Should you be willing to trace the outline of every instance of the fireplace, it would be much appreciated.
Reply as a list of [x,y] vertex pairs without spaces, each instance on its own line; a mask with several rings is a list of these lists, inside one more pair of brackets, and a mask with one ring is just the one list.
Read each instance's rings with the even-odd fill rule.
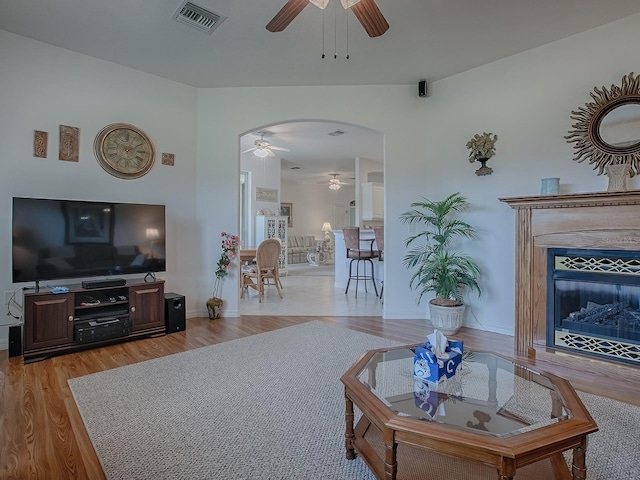
[[640,259],[640,252],[567,249],[547,249],[547,346],[563,350],[640,365]]
[[[640,270],[640,223],[640,190],[616,192],[601,192],[505,198],[499,199],[515,210],[515,306],[514,331],[516,352],[534,357],[538,354],[559,352],[595,356],[603,360],[640,364],[640,341],[637,336],[638,325],[623,319],[621,328],[602,330],[599,324],[588,326],[585,319],[603,313],[589,310],[610,308],[621,310],[626,315],[634,316],[640,294],[640,287],[637,277],[626,272]],[[555,269],[557,257],[568,257],[562,261],[566,265]],[[595,343],[597,347],[588,346],[592,351],[583,350],[584,345]],[[625,302],[630,306],[619,305]]]

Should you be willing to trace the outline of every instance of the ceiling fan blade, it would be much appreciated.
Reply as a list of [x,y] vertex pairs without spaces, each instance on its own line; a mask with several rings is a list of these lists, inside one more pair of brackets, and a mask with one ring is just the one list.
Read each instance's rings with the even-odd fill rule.
[[271,145],[268,148],[272,150],[281,151],[290,152],[290,149],[282,147],[279,147]]
[[389,25],[382,13],[379,9],[374,0],[362,0],[351,7],[351,9],[356,17],[370,37],[377,37],[382,35],[389,29]]
[[300,12],[309,4],[309,0],[288,0],[288,1],[266,26],[266,29],[271,32],[278,32],[283,31]]
[[242,153],[246,153],[251,152],[257,149],[255,148],[257,147],[253,147],[253,148],[248,149],[241,152]]

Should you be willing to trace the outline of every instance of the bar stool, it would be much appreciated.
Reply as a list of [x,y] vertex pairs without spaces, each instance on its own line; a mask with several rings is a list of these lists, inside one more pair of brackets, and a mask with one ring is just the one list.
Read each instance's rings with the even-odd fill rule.
[[[376,226],[378,227],[373,227],[374,233],[375,241],[377,245],[378,255],[378,260],[383,263],[384,259],[384,227],[380,226]],[[381,288],[379,297],[383,301],[384,280],[381,280]]]
[[[378,293],[374,275],[374,267],[372,259],[378,257],[378,252],[373,250],[373,243],[375,239],[360,240],[360,227],[342,227],[346,250],[346,257],[350,259],[349,268],[349,277],[345,291],[345,295],[348,292],[349,286],[352,279],[356,281],[356,292],[355,296],[357,299],[358,284],[360,280],[365,280],[365,292],[366,290],[366,280],[371,280],[377,297]],[[366,262],[363,266],[363,275],[360,274],[360,263],[364,261],[369,263],[371,267],[371,275],[366,274]],[[370,242],[369,249],[360,249],[360,242]],[[353,276],[352,268],[354,260],[356,263],[356,274]]]

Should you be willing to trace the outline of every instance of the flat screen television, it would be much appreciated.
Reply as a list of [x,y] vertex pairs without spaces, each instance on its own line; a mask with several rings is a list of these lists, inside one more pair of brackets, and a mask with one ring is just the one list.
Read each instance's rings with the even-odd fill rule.
[[144,273],[164,272],[166,267],[165,242],[165,205],[104,202],[14,197],[12,208],[12,255],[13,283],[24,282]]

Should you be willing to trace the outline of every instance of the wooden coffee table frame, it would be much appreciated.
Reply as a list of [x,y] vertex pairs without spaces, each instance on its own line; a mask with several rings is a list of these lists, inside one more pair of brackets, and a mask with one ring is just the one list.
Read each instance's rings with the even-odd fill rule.
[[[392,348],[385,348],[366,352],[341,378],[345,388],[346,409],[345,413],[346,429],[345,437],[346,459],[354,459],[357,451],[379,480],[397,480],[397,445],[401,443],[446,455],[482,463],[496,468],[499,480],[511,480],[519,467],[549,458],[558,479],[586,480],[585,458],[588,434],[598,431],[598,427],[569,382],[551,374],[540,372],[556,386],[573,418],[505,438],[501,438],[462,429],[439,423],[425,421],[397,415],[373,393],[357,379],[357,375],[362,371],[375,354],[398,349],[405,349],[415,347],[411,345]],[[381,432],[385,448],[383,461],[364,436],[372,424]],[[573,459],[570,473],[561,452],[573,449]],[[362,413],[362,417],[354,430],[354,404]]]

